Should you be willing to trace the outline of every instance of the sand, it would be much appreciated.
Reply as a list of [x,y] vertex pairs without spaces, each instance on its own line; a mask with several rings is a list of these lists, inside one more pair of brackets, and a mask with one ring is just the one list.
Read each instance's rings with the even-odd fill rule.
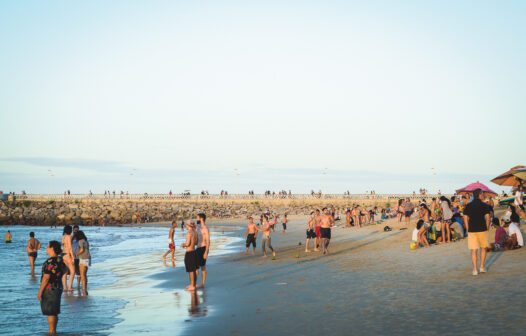
[[[488,273],[473,277],[471,273],[471,262],[466,240],[414,250],[409,249],[414,220],[408,230],[399,230],[406,226],[393,220],[359,229],[341,227],[342,221],[332,232],[330,255],[324,256],[320,252],[304,253],[306,217],[291,217],[286,235],[281,235],[281,223],[272,235],[272,242],[277,251],[277,260],[261,257],[260,236],[255,256],[244,256],[244,241],[237,241],[233,246],[238,252],[225,256],[212,256],[209,261],[207,287],[193,295],[182,290],[189,281],[183,268],[159,269],[147,278],[155,283],[155,290],[163,295],[152,299],[167,306],[167,312],[185,323],[176,325],[156,320],[149,324],[144,316],[134,328],[115,329],[128,332],[152,326],[157,334],[210,335],[255,335],[286,334],[305,335],[380,334],[399,335],[411,333],[449,335],[495,333],[525,334],[526,328],[526,306],[523,302],[526,282],[525,261],[526,249],[489,254],[487,262]],[[233,227],[233,231],[226,230],[226,234],[244,238],[243,223],[237,220],[232,222],[214,223],[219,227]],[[383,228],[388,223],[394,231],[384,233]],[[122,318],[129,319],[124,312]]]

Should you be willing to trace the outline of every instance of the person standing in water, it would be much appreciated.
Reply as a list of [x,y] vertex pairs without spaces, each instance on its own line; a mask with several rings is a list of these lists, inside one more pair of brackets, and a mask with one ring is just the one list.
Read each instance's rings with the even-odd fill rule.
[[84,231],[79,231],[75,233],[75,238],[78,242],[78,250],[75,255],[79,260],[80,276],[82,283],[83,294],[88,296],[87,285],[87,272],[90,265],[91,258],[89,244],[87,238],[83,232]]
[[246,250],[244,254],[247,255],[249,250],[250,245],[254,246],[253,247],[252,254],[253,256],[255,254],[257,235],[257,227],[255,223],[253,222],[253,218],[249,216],[249,223],[247,224],[246,239]]
[[76,234],[79,230],[80,229],[78,225],[74,225],[73,227],[72,240],[72,249],[74,253],[75,257],[74,258],[75,274],[77,278],[77,289],[80,289],[80,280],[81,282],[80,272],[79,259],[76,255],[78,247],[78,240],[74,237],[76,237]]
[[67,280],[68,272],[64,275],[62,279],[63,283],[63,287],[65,287],[67,291],[73,291],[72,286],[75,273],[74,260],[74,254],[72,248],[72,238],[71,234],[72,232],[72,228],[70,225],[66,225],[63,230],[62,242],[63,260],[67,267],[69,271],[69,288],[67,285]]
[[34,269],[34,264],[38,255],[38,251],[41,247],[41,245],[39,241],[35,238],[34,237],[34,232],[30,232],[29,234],[30,238],[28,241],[26,250],[28,255],[29,260],[31,269],[31,276],[35,276]]
[[8,230],[4,237],[5,241],[5,243],[11,243],[12,237],[12,236],[9,230]]
[[276,255],[275,251],[271,244],[271,236],[270,238],[271,231],[271,227],[268,221],[268,216],[264,213],[262,217],[263,223],[263,227],[261,228],[256,227],[256,230],[259,231],[263,232],[262,245],[263,257],[266,258],[267,256],[266,249],[266,245],[268,242],[268,246],[272,253],[274,258]]
[[177,225],[176,221],[174,219],[172,222],[172,227],[170,228],[168,240],[169,249],[162,257],[163,260],[165,260],[167,255],[170,253],[172,254],[172,258],[171,259],[173,263],[176,260],[174,256],[175,252],[174,237],[174,232]]
[[187,231],[185,243],[181,243],[181,248],[185,248],[186,250],[184,261],[186,271],[189,275],[190,285],[186,287],[186,291],[195,291],[196,287],[196,281],[197,259],[196,254],[195,247],[197,243],[197,234],[195,231],[195,226],[193,223],[189,223],[187,226],[188,231]]
[[200,213],[197,217],[196,221],[199,226],[199,228],[197,232],[198,236],[198,241],[196,253],[197,259],[196,282],[199,274],[199,267],[201,270],[202,278],[202,282],[195,288],[204,288],[206,279],[206,264],[208,257],[210,245],[210,238],[209,231],[205,223],[206,219],[206,215],[204,213]]
[[62,252],[60,243],[57,241],[50,241],[47,247],[46,252],[50,258],[45,261],[42,267],[42,271],[41,282],[37,297],[41,304],[41,308],[42,314],[47,316],[49,331],[49,335],[56,335],[56,332],[58,320],[58,314],[60,314],[61,297],[63,292],[63,288],[62,279],[67,271],[67,268],[60,256]]

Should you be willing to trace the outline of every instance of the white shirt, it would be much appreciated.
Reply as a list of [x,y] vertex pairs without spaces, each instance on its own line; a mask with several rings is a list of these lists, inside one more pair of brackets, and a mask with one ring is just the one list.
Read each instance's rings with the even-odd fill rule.
[[412,236],[412,240],[416,242],[417,240],[418,242],[418,233],[419,231],[416,227],[413,231]]
[[516,190],[514,203],[517,207],[523,204],[523,192],[517,191]]
[[508,228],[508,235],[511,236],[516,233],[518,245],[522,247],[523,245],[524,247],[523,237],[521,232],[519,228],[515,223],[511,223],[509,227]]

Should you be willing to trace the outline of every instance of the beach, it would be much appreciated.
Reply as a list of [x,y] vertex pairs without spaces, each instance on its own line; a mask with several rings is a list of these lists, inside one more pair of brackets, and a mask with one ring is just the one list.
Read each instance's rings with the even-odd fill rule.
[[[280,222],[272,234],[272,243],[277,253],[276,259],[262,257],[259,238],[255,256],[244,255],[245,220],[214,221],[210,222],[212,243],[206,287],[194,293],[183,291],[189,280],[183,266],[183,251],[177,248],[175,265],[160,260],[166,246],[167,223],[155,223],[140,227],[88,228],[94,240],[105,241],[109,244],[93,254],[102,256],[90,270],[90,297],[65,296],[59,328],[66,334],[129,335],[152,333],[158,335],[261,335],[291,333],[300,335],[329,334],[404,334],[410,332],[432,334],[453,334],[502,332],[517,334],[524,330],[526,307],[520,299],[526,294],[523,268],[526,250],[489,253],[487,263],[488,273],[473,278],[470,271],[470,258],[466,240],[414,250],[409,249],[414,220],[408,230],[394,219],[361,228],[344,228],[341,220],[333,230],[329,256],[317,252],[305,253],[305,216],[289,216],[288,230],[283,236]],[[15,320],[1,320],[3,330],[11,330],[13,335],[23,335],[45,330],[35,297],[37,282],[32,283],[17,294],[31,310],[8,313],[13,301],[3,301],[1,310]],[[14,321],[23,315],[30,318],[32,329],[24,333]],[[16,288],[2,279],[2,290],[12,293]],[[60,237],[61,229],[35,228],[45,230]],[[179,245],[185,234],[177,228],[176,239]],[[383,232],[384,225],[392,226],[393,231]],[[48,233],[37,231],[37,236],[47,237]],[[79,318],[78,324],[67,322]],[[18,262],[25,265],[22,256]]]

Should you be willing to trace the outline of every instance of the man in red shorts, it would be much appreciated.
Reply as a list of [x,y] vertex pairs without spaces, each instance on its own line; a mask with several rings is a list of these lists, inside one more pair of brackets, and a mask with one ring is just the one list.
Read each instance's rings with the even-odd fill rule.
[[314,251],[319,251],[318,247],[320,246],[321,238],[321,221],[320,210],[318,209],[316,210],[315,221],[315,231],[316,237],[314,243]]
[[177,225],[175,220],[173,221],[172,222],[172,226],[169,232],[169,237],[168,241],[169,249],[163,256],[163,260],[165,260],[167,255],[170,253],[172,253],[172,262],[176,260],[174,257],[175,249],[174,240],[173,242],[174,235],[174,231]]

